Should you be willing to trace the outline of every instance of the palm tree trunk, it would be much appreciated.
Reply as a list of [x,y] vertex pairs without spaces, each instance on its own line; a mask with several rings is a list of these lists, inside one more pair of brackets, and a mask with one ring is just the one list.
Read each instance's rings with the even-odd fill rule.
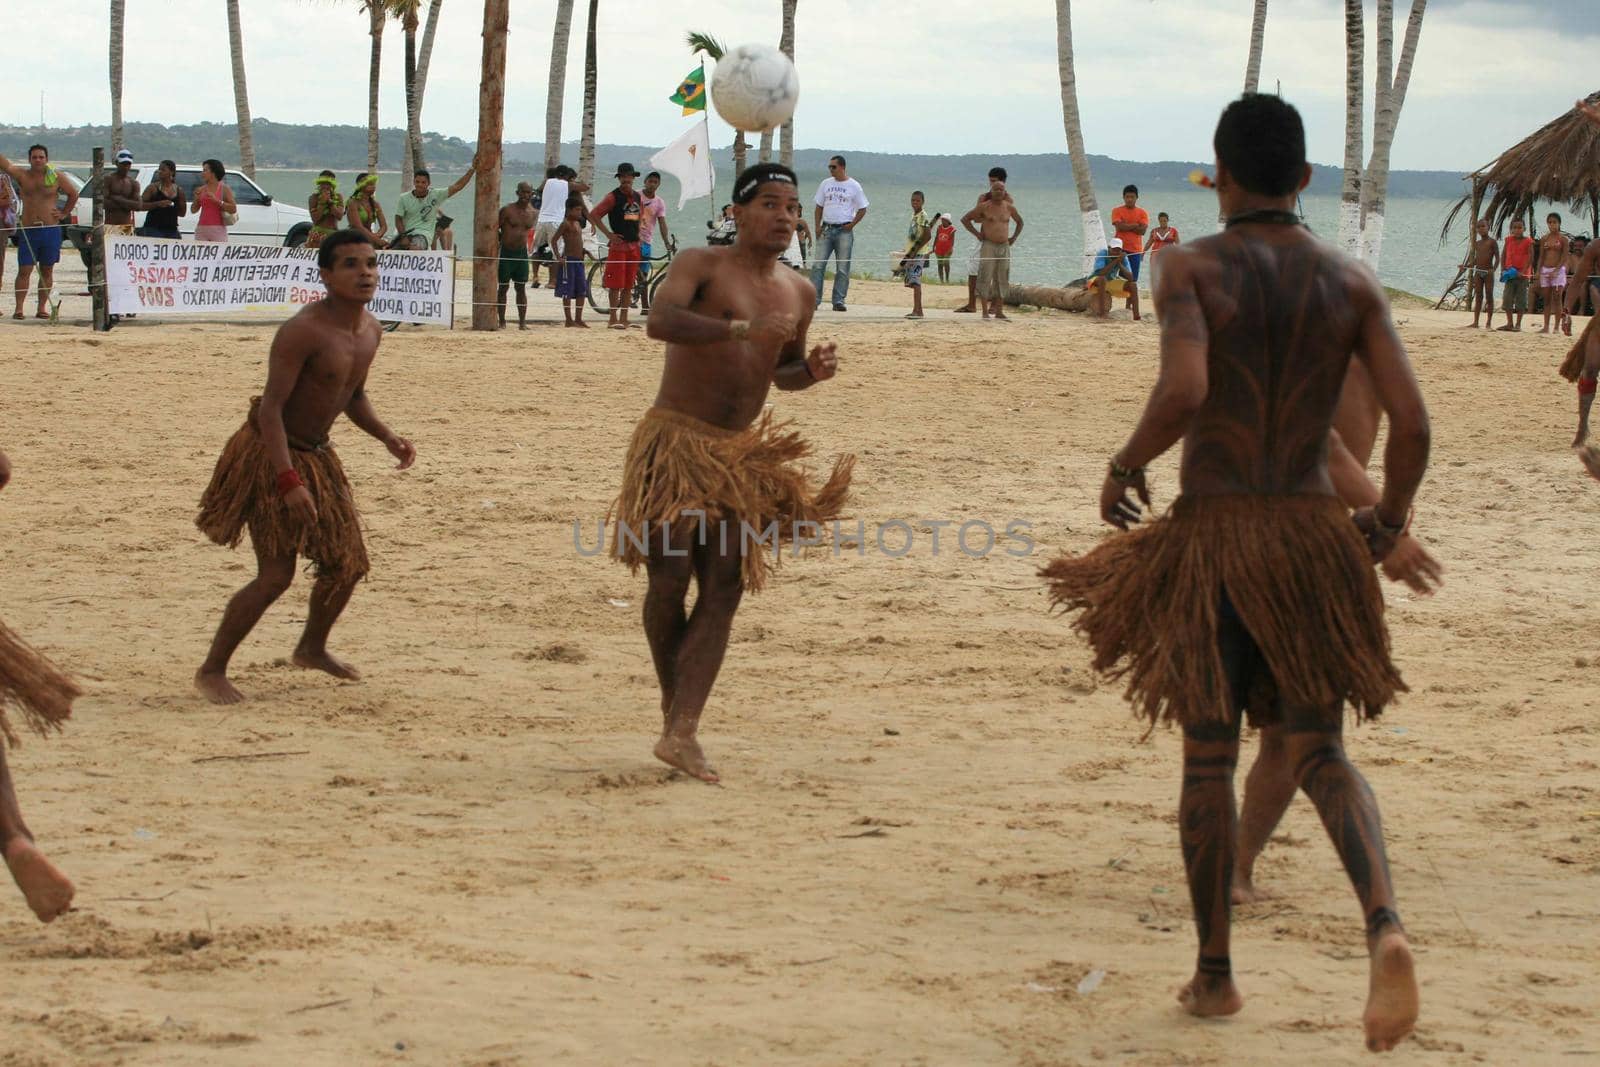
[[422,115],[431,56],[442,0],[432,0],[421,40],[420,51],[416,66],[414,98],[415,96],[414,112],[408,118],[408,128],[414,141],[413,164],[415,168],[426,168],[422,120]]
[[[797,0],[782,0],[782,28],[780,40],[780,50],[793,61],[794,57],[795,19]],[[781,164],[792,169],[794,161],[793,128],[793,115],[782,124],[779,133],[779,156]]]
[[[412,169],[426,169],[422,153],[417,85],[416,39],[416,25],[413,19],[405,28],[405,46],[404,77],[407,118],[406,125],[410,162]],[[409,188],[410,177],[404,177],[402,183]]]
[[769,130],[763,132],[760,138],[758,160],[763,163],[770,162],[772,157],[773,135],[773,131]]
[[[1363,225],[1362,229],[1363,259],[1376,271],[1381,258],[1392,145],[1407,92],[1427,0],[1413,0],[1398,65],[1375,123],[1373,149],[1363,182]],[[1380,38],[1380,57],[1384,54]],[[1389,34],[1392,48],[1392,29]],[[1392,21],[1392,8],[1388,13]]]
[[124,148],[124,133],[122,108],[125,0],[110,0],[109,70],[112,116],[111,146],[114,153]]
[[548,85],[544,153],[544,162],[546,173],[558,165],[560,160],[560,142],[564,100],[564,87],[570,36],[573,0],[558,0],[553,34]]
[[745,170],[747,163],[748,144],[743,130],[737,130],[732,146],[732,150],[735,178]]
[[1364,52],[1364,37],[1362,0],[1344,0],[1347,50],[1346,109],[1346,136],[1343,179],[1338,230],[1338,246],[1349,255],[1359,257],[1360,221],[1361,168],[1363,140],[1363,95],[1362,72]]
[[597,80],[597,40],[596,35],[598,0],[589,0],[585,60],[585,82],[579,162],[579,181],[593,186],[595,163],[595,135]]
[[1058,64],[1064,125],[1072,171],[1078,195],[1083,233],[1084,273],[1091,269],[1095,254],[1106,247],[1104,224],[1097,205],[1088,161],[1084,146],[1076,91],[1072,41],[1070,0],[1056,0]]
[[379,109],[382,38],[386,23],[384,12],[378,0],[370,0],[367,8],[369,16],[369,33],[371,37],[369,73],[369,91],[367,161],[367,173],[375,173],[378,169],[380,150],[380,113]]
[[1243,93],[1250,94],[1257,92],[1264,40],[1264,32],[1267,10],[1267,0],[1255,0],[1251,38]]
[[477,330],[496,330],[499,324],[495,306],[498,248],[497,225],[502,164],[502,151],[509,0],[485,0],[484,6],[479,128],[477,143],[474,212],[474,248],[472,329]]
[[240,168],[247,177],[255,178],[255,157],[251,127],[251,116],[248,101],[239,6],[239,0],[227,0],[227,10],[233,83],[240,150]]
[[[1376,53],[1373,106],[1374,110],[1373,129],[1373,150],[1382,139],[1382,131],[1392,115],[1390,93],[1393,70],[1393,0],[1376,0]],[[1373,189],[1373,175],[1370,165],[1363,171],[1361,187],[1360,212],[1361,224],[1364,232]]]

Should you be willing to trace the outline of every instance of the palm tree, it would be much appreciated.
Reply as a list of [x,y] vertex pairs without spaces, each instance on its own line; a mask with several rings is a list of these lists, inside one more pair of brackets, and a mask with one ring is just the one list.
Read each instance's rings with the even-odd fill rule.
[[[794,55],[795,17],[797,0],[782,0],[782,28],[780,40],[780,50],[793,61]],[[793,115],[782,124],[779,133],[779,143],[780,163],[792,169],[794,160],[793,133]]]
[[[1427,0],[1413,0],[1400,58],[1391,84],[1386,84],[1386,71],[1380,71],[1379,84],[1382,94],[1376,106],[1373,146],[1362,184],[1362,257],[1373,270],[1378,268],[1383,243],[1386,199],[1392,145],[1408,87]],[[1379,0],[1379,68],[1386,67],[1388,53],[1392,52],[1392,0]]]
[[1247,63],[1244,91],[1247,95],[1257,92],[1264,40],[1264,33],[1267,10],[1267,0],[1255,0],[1250,47]]
[[229,33],[233,83],[240,150],[240,168],[250,179],[255,177],[255,157],[251,127],[251,115],[248,101],[239,6],[239,0],[227,0],[227,16]]
[[112,114],[112,127],[111,136],[113,153],[124,148],[124,135],[122,109],[124,20],[126,0],[110,0],[109,70]]
[[570,36],[573,0],[558,0],[552,43],[547,99],[544,164],[546,172],[554,168],[560,161],[560,144],[565,77]]
[[381,0],[360,0],[361,7],[369,16],[370,51],[367,162],[367,173],[374,173],[378,170],[380,139],[379,103],[382,38],[386,23],[385,9]]
[[1347,50],[1346,109],[1346,136],[1343,179],[1337,240],[1339,247],[1352,256],[1359,256],[1360,220],[1360,205],[1363,135],[1363,96],[1362,71],[1364,52],[1364,37],[1362,0],[1344,0]]
[[597,81],[597,39],[596,35],[598,0],[589,0],[586,38],[584,99],[579,158],[579,181],[593,186],[595,162],[595,136]]
[[419,26],[418,12],[421,0],[383,0],[390,17],[401,23],[405,37],[404,81],[406,102],[406,133],[402,166],[402,188],[410,187],[415,168],[426,167],[422,157],[420,127],[417,106],[417,72],[416,37]]
[[[726,51],[719,41],[711,35],[692,31],[687,34],[686,42],[691,52],[698,54],[702,53],[713,62],[719,61]],[[735,177],[744,171],[746,162],[748,145],[742,130],[737,130],[732,147]]]
[[1089,164],[1084,147],[1076,90],[1071,27],[1070,0],[1056,0],[1058,64],[1064,125],[1072,171],[1078,195],[1083,232],[1084,268],[1086,273],[1092,269],[1094,255],[1106,246],[1104,226],[1096,201]]
[[474,242],[472,329],[477,330],[496,330],[498,325],[495,303],[498,248],[497,225],[502,162],[501,151],[504,115],[505,77],[510,0],[485,0],[484,9],[478,145],[475,159]]

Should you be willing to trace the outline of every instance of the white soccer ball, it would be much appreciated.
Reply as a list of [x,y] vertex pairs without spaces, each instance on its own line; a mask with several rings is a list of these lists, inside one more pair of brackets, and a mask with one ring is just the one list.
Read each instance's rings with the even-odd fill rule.
[[732,47],[716,64],[711,91],[712,102],[720,116],[733,127],[748,132],[765,132],[780,126],[794,114],[800,90],[794,63],[776,47],[758,44]]

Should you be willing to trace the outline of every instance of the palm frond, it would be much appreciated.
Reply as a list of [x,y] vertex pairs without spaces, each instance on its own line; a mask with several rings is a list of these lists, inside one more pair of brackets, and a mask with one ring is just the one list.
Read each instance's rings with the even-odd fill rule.
[[379,4],[388,14],[390,18],[401,23],[406,31],[415,32],[418,27],[421,0],[378,0]]
[[686,43],[692,53],[702,52],[715,62],[723,57],[725,50],[721,43],[712,35],[691,31],[686,36]]

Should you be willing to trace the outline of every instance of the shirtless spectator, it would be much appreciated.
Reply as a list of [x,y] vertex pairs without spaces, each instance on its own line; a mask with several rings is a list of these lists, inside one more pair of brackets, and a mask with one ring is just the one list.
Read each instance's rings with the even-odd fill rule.
[[1495,312],[1493,286],[1495,270],[1499,262],[1498,243],[1490,233],[1488,219],[1478,219],[1475,225],[1475,235],[1466,261],[1462,265],[1462,269],[1469,270],[1467,304],[1473,308],[1474,316],[1471,328],[1478,328],[1480,315],[1485,308],[1488,312],[1487,328],[1492,329]]
[[499,327],[503,329],[506,323],[506,303],[508,286],[515,285],[520,330],[526,330],[527,299],[526,286],[529,276],[529,235],[538,220],[532,204],[534,190],[531,183],[524,181],[517,184],[515,201],[502,207],[498,215],[497,230],[499,241],[497,312]]
[[[1008,321],[1003,309],[1004,293],[1009,284],[1010,250],[1023,230],[1023,220],[1006,190],[1003,178],[992,178],[988,196],[961,218],[962,224],[980,243],[976,296],[983,301],[983,318]],[[1012,220],[1016,225],[1015,232],[1010,231]]]
[[[977,309],[977,284],[981,261],[981,240],[969,254],[967,275],[968,293],[968,302],[959,308],[954,309],[956,313],[975,313]],[[987,179],[991,186],[997,180],[1003,184],[1009,179],[1005,168],[996,166],[989,170]],[[990,194],[987,188],[977,199],[976,204],[981,207],[988,199]]]
[[[80,192],[70,179],[58,173],[48,162],[48,151],[42,144],[30,146],[28,154],[29,165],[25,169],[0,154],[0,171],[16,181],[21,194],[20,228],[17,233],[18,253],[14,319],[21,320],[28,287],[35,265],[40,269],[36,318],[49,320],[47,305],[52,288],[55,265],[59,262],[62,238],[61,220],[71,215]],[[60,194],[67,196],[66,204],[58,211],[57,202]]]
[[146,204],[141,197],[141,185],[132,172],[134,158],[132,152],[124,148],[115,155],[115,170],[104,179],[104,218],[107,231],[130,235],[134,234],[135,212],[148,211],[151,207],[170,206],[164,203]]

